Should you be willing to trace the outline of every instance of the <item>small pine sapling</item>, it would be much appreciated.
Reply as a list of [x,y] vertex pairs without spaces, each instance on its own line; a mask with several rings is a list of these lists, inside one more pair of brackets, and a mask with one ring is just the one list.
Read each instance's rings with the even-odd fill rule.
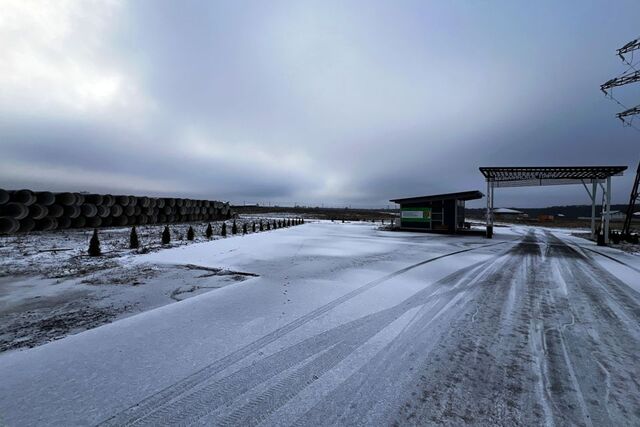
[[227,235],[226,227],[226,223],[224,221],[222,224],[221,232],[221,236],[226,237]]
[[247,223],[245,223],[247,222],[243,223],[242,228],[242,234],[245,235],[247,234]]
[[271,229],[271,224],[268,220],[266,223],[266,229],[269,230]]
[[213,230],[211,224],[209,223],[206,229],[205,234],[208,239],[212,239],[211,238],[213,234]]
[[137,233],[136,228],[134,225],[131,230],[130,237],[130,241],[129,248],[132,249],[138,249],[139,247],[139,241]]
[[273,229],[277,229],[277,223],[275,219],[273,222]]
[[91,256],[100,256],[101,254],[100,244],[97,229],[94,229],[94,231],[89,244],[88,254]]
[[169,244],[171,240],[171,238],[170,231],[168,226],[165,226],[165,227],[162,233],[162,244],[165,245]]
[[234,218],[232,225],[232,233],[233,235],[237,234],[238,230],[237,225],[235,220]]
[[256,226],[255,222],[252,222],[252,232],[255,233],[256,231]]
[[189,228],[187,232],[187,238],[189,241],[193,241],[195,237],[194,231],[192,226],[189,226]]
[[260,220],[259,223],[259,231],[264,231],[264,228],[262,220]]

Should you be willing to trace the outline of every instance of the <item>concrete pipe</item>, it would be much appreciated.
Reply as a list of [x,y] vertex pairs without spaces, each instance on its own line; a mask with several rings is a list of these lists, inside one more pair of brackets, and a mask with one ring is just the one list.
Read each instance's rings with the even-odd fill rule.
[[102,220],[101,218],[97,216],[92,216],[94,217],[90,217],[86,218],[86,222],[85,226],[88,227],[93,228],[97,228],[101,226],[102,224]]
[[82,205],[84,202],[85,204],[85,198],[84,194],[80,193],[74,193],[74,195],[76,199],[75,204],[78,205]]
[[89,204],[99,205],[103,204],[103,196],[99,194],[87,194],[85,197],[85,203],[91,203]]
[[105,218],[109,216],[110,216],[111,210],[109,207],[102,205],[98,205],[97,208],[97,216],[102,217],[100,218]]
[[22,232],[29,232],[34,230],[36,226],[36,223],[34,219],[28,217],[18,221],[20,222],[20,226],[19,231]]
[[118,204],[124,207],[128,206],[130,204],[130,200],[128,196],[122,195],[117,195],[119,196],[115,196],[116,202]]
[[150,206],[143,208],[142,209],[142,213],[148,215],[152,215],[154,210],[154,208]]
[[79,206],[75,205],[70,205],[72,206],[65,206],[64,209],[64,216],[66,216],[72,219],[78,218],[81,214],[81,209]]
[[0,189],[0,206],[9,202],[10,198],[9,192],[3,189]]
[[142,214],[136,217],[136,223],[139,224],[143,225],[148,223],[149,221],[149,217],[146,215]]
[[10,193],[10,198],[11,202],[21,203],[22,205],[28,206],[36,202],[37,199],[35,194],[32,191],[24,189],[25,190],[20,190],[14,191]]
[[129,196],[130,205],[136,206],[138,203],[138,198],[135,196]]
[[119,216],[117,217],[113,217],[112,224],[114,226],[125,226],[129,224],[128,219],[128,217],[124,216]]
[[146,197],[138,197],[137,200],[137,204],[142,207],[145,208],[149,207],[150,203],[150,199]]
[[82,216],[78,216],[78,217],[72,219],[71,222],[71,226],[74,228],[81,228],[85,227],[86,223],[86,218]]
[[114,204],[110,209],[111,216],[115,217],[119,217],[123,214],[123,210],[122,206],[118,205],[119,204]]
[[175,201],[175,206],[177,207],[181,207],[185,206],[184,201],[185,203],[184,199],[178,198],[176,198]]
[[171,207],[167,206],[165,206],[165,207],[161,209],[161,213],[165,214],[166,215],[171,215],[173,213],[173,209]]
[[49,206],[55,203],[55,196],[52,192],[48,192],[44,191],[42,192],[38,192],[36,193],[37,203],[44,206]]
[[133,216],[135,213],[135,207],[133,206],[129,206],[129,205],[127,206],[123,206],[123,215],[129,216]]
[[135,206],[134,209],[134,215],[137,216],[141,215],[142,213],[142,207],[140,206]]
[[64,193],[56,193],[55,196],[56,203],[63,206],[69,206],[75,204],[76,200],[75,194],[67,192],[62,192]]
[[48,216],[58,218],[63,216],[64,214],[64,207],[58,204],[53,204],[47,208],[48,210]]
[[163,223],[167,222],[167,215],[166,215],[162,213],[157,216],[156,224],[157,223]]
[[165,206],[174,207],[176,206],[176,199],[174,198],[166,198],[165,201]]
[[56,218],[57,222],[57,228],[60,229],[66,229],[71,227],[72,221],[70,218],[66,217],[59,217],[61,218]]
[[96,217],[98,213],[98,209],[95,204],[88,203],[86,203],[80,206],[83,215],[89,218]]
[[187,214],[187,208],[183,206],[181,207],[177,210],[177,211],[179,215],[183,215]]
[[27,215],[35,220],[37,220],[42,219],[48,215],[48,208],[39,204],[34,204],[29,207],[29,215]]
[[111,226],[113,221],[113,217],[109,216],[105,217],[103,217],[101,218],[102,222],[102,227],[106,227]]
[[49,231],[54,230],[56,229],[58,225],[57,220],[58,219],[50,217],[46,217],[36,222],[36,229],[44,231]]
[[0,206],[0,216],[5,216],[14,218],[18,220],[22,219],[28,216],[29,208],[23,204],[15,202],[11,202],[4,205]]
[[113,206],[115,203],[115,197],[109,194],[105,194],[107,195],[102,195],[102,205],[109,207]]
[[211,205],[208,209],[207,207],[207,213],[210,215],[214,215],[216,212],[216,208],[212,206]]
[[156,198],[156,207],[163,209],[166,205],[166,203],[165,199],[158,198],[157,200]]
[[16,219],[12,217],[2,216],[0,218],[0,234],[10,234],[14,233],[18,231],[20,227],[20,222]]
[[157,205],[157,198],[149,198],[149,207],[155,208]]

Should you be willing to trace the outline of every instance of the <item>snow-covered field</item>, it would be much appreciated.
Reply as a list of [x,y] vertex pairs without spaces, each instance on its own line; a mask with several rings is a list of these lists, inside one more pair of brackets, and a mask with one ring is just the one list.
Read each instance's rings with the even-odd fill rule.
[[[103,257],[89,257],[86,251],[92,231],[84,229],[61,230],[4,236],[0,236],[0,352],[39,345],[75,333],[214,289],[244,280],[251,276],[244,273],[198,266],[142,263],[134,262],[138,257],[146,253],[207,241],[205,234],[206,223],[177,223],[170,226],[172,238],[170,245],[161,245],[160,238],[164,225],[149,225],[137,227],[141,247],[136,250],[128,250],[130,227],[101,229],[99,233]],[[257,218],[241,218],[237,220],[238,232],[242,233],[242,224],[247,223],[250,233],[252,223],[260,220],[273,222],[273,218],[263,217]],[[221,222],[212,222],[213,239],[220,239]],[[186,236],[189,225],[195,229],[195,241],[187,241]],[[226,221],[230,239],[232,221]]]
[[390,425],[459,424],[504,425],[639,425],[640,413],[640,257],[595,245],[562,232],[524,227],[498,228],[494,239],[380,231],[374,225],[321,222],[242,237],[198,243],[132,257],[127,268],[168,270],[155,276],[155,287],[177,282],[193,273],[228,271],[243,273],[241,281],[33,348],[0,354],[0,425],[202,425]]

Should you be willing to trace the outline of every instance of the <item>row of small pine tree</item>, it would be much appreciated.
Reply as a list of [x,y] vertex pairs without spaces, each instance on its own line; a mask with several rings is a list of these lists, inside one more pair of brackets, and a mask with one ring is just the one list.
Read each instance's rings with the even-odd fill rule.
[[[258,226],[259,231],[275,229],[297,225],[304,224],[304,218],[287,219],[280,220],[266,221],[265,225],[261,219]],[[90,256],[101,256],[101,251],[97,228],[95,229],[90,240],[88,252]],[[138,249],[140,245],[139,239],[137,233],[136,227],[133,226],[130,233],[129,249]],[[161,236],[161,241],[163,245],[168,245],[171,241],[171,234],[168,226],[165,226]],[[195,231],[191,225],[187,232],[187,240],[192,241],[195,239]],[[205,235],[209,240],[213,235],[213,230],[210,222],[205,230]],[[227,234],[226,223],[223,221],[220,235],[226,238]],[[234,219],[231,228],[231,233],[234,235],[238,233],[238,227]],[[242,223],[242,234],[248,234],[247,223]],[[252,222],[252,232],[256,233],[256,223]]]

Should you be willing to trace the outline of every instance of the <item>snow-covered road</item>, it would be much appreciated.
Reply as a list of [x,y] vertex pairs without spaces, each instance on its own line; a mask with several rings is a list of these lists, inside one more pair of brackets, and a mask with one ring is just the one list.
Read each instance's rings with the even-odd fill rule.
[[402,424],[638,425],[640,421],[640,276],[637,257],[596,247],[585,241],[537,228],[499,229],[494,240],[377,231],[368,225],[319,223],[273,232],[183,247],[151,254],[138,262],[185,263],[257,273],[259,277],[144,313],[29,350],[0,355],[0,421],[12,425],[255,425],[374,425]]

